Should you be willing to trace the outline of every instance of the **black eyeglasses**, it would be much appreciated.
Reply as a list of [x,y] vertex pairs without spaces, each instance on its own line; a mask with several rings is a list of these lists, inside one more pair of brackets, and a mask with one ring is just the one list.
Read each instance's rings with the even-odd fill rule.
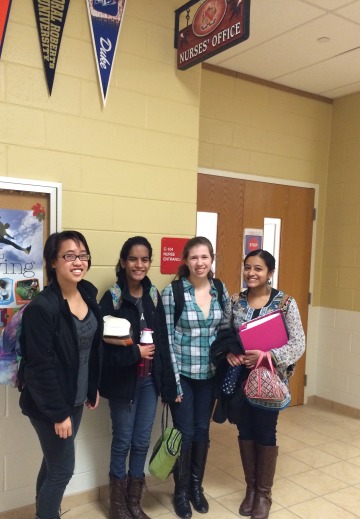
[[63,258],[63,259],[68,262],[72,262],[76,260],[77,258],[81,261],[89,261],[90,259],[90,255],[88,254],[83,254],[77,255],[70,253],[68,253],[59,257]]

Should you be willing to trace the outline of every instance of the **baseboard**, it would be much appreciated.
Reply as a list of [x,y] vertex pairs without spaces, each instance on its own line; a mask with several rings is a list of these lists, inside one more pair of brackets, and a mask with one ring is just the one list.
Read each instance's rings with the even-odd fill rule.
[[[109,496],[109,489],[107,485],[94,489],[66,496],[64,496],[62,503],[62,511],[64,511],[95,502],[102,501],[106,502]],[[35,505],[33,504],[23,507],[14,509],[0,513],[0,519],[34,519],[35,513]]]
[[315,406],[324,409],[353,418],[360,419],[360,409],[356,408],[329,400],[322,397],[316,396],[309,396],[307,400],[307,406]]

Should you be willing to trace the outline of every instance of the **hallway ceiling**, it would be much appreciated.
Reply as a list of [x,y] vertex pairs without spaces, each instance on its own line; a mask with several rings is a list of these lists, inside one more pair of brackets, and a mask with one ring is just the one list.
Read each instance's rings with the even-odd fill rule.
[[250,15],[250,35],[249,39],[207,60],[206,63],[251,76],[332,99],[360,91],[360,0],[251,0]]

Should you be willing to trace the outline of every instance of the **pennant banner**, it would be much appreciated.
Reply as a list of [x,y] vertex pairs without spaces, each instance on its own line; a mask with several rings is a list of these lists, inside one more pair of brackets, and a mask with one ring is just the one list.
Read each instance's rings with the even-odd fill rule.
[[5,37],[6,29],[9,16],[10,9],[12,0],[0,0],[0,58],[2,52],[3,44]]
[[52,91],[57,61],[62,35],[70,0],[33,0],[37,25],[39,34],[40,42],[43,58],[46,77],[50,96]]
[[115,53],[125,8],[125,0],[87,0],[88,10],[95,54],[103,101],[105,106]]

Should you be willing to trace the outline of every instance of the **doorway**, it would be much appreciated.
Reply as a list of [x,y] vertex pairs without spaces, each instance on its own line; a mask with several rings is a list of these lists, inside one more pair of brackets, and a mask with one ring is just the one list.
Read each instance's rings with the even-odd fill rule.
[[[281,220],[280,249],[278,271],[278,287],[295,298],[298,305],[305,333],[307,328],[310,280],[311,251],[315,193],[315,188],[298,187],[203,174],[198,174],[197,211],[212,212],[218,213],[217,243],[216,250],[217,261],[216,266],[216,276],[222,279],[231,295],[240,291],[241,284],[242,247],[243,228],[263,229],[265,218],[276,218]],[[290,383],[292,396],[292,405],[300,405],[304,401],[305,355],[299,361]]]

